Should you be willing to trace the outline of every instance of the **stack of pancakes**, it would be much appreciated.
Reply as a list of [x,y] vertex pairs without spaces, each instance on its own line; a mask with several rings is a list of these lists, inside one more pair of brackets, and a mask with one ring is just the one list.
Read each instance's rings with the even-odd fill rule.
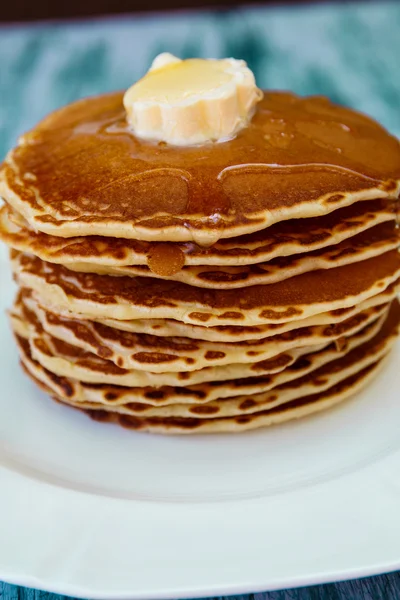
[[282,422],[328,408],[355,393],[374,377],[395,340],[400,320],[400,308],[396,298],[400,284],[399,238],[396,220],[400,173],[400,143],[371,119],[318,97],[306,98],[276,92],[265,94],[250,125],[229,142],[185,148],[139,141],[128,129],[120,93],[83,100],[53,113],[19,141],[2,166],[0,192],[5,201],[0,214],[0,237],[11,249],[11,264],[19,291],[10,317],[25,372],[56,400],[88,412],[96,419],[117,422],[132,429],[166,433],[241,431]]

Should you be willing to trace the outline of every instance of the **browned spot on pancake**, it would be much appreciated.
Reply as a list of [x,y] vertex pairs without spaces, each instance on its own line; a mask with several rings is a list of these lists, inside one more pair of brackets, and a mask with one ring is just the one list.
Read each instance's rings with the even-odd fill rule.
[[157,275],[162,277],[171,276],[179,272],[185,264],[185,256],[181,249],[175,244],[162,243],[160,244],[153,244],[150,249],[148,254],[147,261],[148,267]]
[[124,363],[123,359],[121,357],[117,357],[117,358],[116,362],[119,367],[122,368]]
[[237,416],[239,417],[235,417],[235,419],[236,423],[240,424],[244,424],[248,423],[252,421],[252,417],[250,416]]
[[159,324],[153,324],[152,327],[153,330],[157,330],[161,328],[163,326]]
[[130,409],[135,412],[144,412],[150,409],[152,407],[151,406],[146,404],[134,402],[130,403],[127,403],[126,406],[129,410]]
[[239,320],[244,318],[244,315],[241,313],[233,311],[228,311],[218,316],[218,319],[224,320],[222,319],[235,319]]
[[344,321],[340,323],[330,325],[324,328],[321,334],[326,337],[340,336],[341,334],[361,325],[365,321],[367,320],[368,316],[366,313],[361,313]]
[[250,277],[250,271],[245,271],[233,273],[221,270],[219,271],[209,271],[205,270],[205,271],[198,273],[197,276],[200,281],[205,281],[217,283],[222,284],[232,283],[242,281],[244,281]]
[[275,394],[270,394],[272,395],[269,395],[266,401],[266,402],[271,403],[277,400],[278,398],[279,397]]
[[74,396],[74,389],[71,383],[67,378],[58,376],[50,371],[45,370],[46,374],[50,379],[54,383],[61,389],[63,393],[66,397],[71,398]]
[[155,352],[140,352],[132,355],[132,358],[141,363],[146,364],[156,364],[168,362],[173,362],[179,359],[176,355],[171,355]]
[[348,307],[350,308],[346,308],[336,309],[332,311],[331,312],[332,315],[335,316],[339,317],[344,315],[354,310],[354,307]]
[[292,357],[286,354],[282,354],[276,357],[255,363],[250,368],[255,371],[273,371],[277,369],[283,368],[287,365],[292,361]]
[[185,380],[189,379],[191,375],[190,372],[179,372],[178,376],[180,380]]
[[185,387],[174,387],[173,390],[176,395],[189,396],[193,396],[199,399],[205,399],[206,397],[206,393],[202,390],[197,389],[192,387],[193,388]]
[[195,362],[196,361],[192,358],[185,358],[185,360],[186,364],[191,365],[193,365]]
[[307,369],[312,363],[310,359],[303,357],[301,357],[295,361],[292,365],[288,365],[287,369],[290,370],[295,371],[300,370]]
[[[168,425],[182,429],[195,429],[201,426],[202,419],[192,418],[173,417],[171,418],[155,417],[150,417],[146,418],[123,415],[117,415],[118,422],[124,427],[138,430],[142,429],[147,425],[156,425],[164,427],[168,430]],[[104,419],[105,420],[116,420],[111,416]]]
[[336,194],[329,196],[323,201],[328,204],[337,203],[344,199],[346,197],[342,194]]
[[162,400],[164,399],[166,395],[164,391],[160,390],[151,390],[149,391],[145,391],[145,394],[144,394],[146,398],[154,400]]
[[52,353],[50,349],[43,339],[39,338],[35,338],[32,342],[40,352],[50,357],[52,357]]
[[119,395],[117,393],[113,392],[106,392],[105,397],[106,400],[110,402],[115,401],[119,398]]
[[292,330],[279,335],[273,337],[271,340],[275,340],[280,341],[280,340],[287,341],[292,341],[298,339],[304,339],[313,336],[314,332],[311,327],[303,327],[301,328]]
[[[109,359],[113,356],[113,352],[108,348],[106,346],[100,345],[97,350],[99,356],[105,359]],[[122,366],[122,364],[118,365],[121,366]]]
[[291,307],[284,311],[280,311],[269,309],[264,309],[259,313],[259,317],[265,319],[280,319],[282,320],[302,314],[302,311],[293,307]]
[[194,414],[207,415],[215,414],[219,412],[219,408],[214,406],[209,406],[207,404],[203,405],[190,407],[190,412]]
[[247,410],[257,405],[257,402],[252,399],[247,399],[240,403],[239,408],[241,410]]
[[207,351],[205,354],[204,358],[207,360],[214,360],[221,359],[225,357],[225,353],[224,352],[216,351]]
[[357,249],[355,248],[344,248],[341,250],[336,252],[331,254],[332,255],[327,255],[327,259],[332,263],[337,261],[340,259],[357,254]]
[[260,385],[269,385],[273,380],[272,376],[266,375],[261,375],[263,376],[251,377],[240,379],[232,380],[231,385],[232,387],[237,388],[246,387],[250,384],[254,383]]
[[189,317],[190,319],[199,321],[204,322],[208,321],[212,316],[210,313],[203,313],[197,312],[193,312],[189,314]]
[[312,382],[315,387],[320,387],[325,385],[328,381],[328,379],[323,377],[314,377],[313,381]]
[[248,351],[245,353],[249,356],[256,356],[260,354],[260,352],[258,351]]
[[100,409],[90,410],[85,410],[86,414],[88,414],[93,420],[102,422],[106,422],[109,420],[109,416],[107,412],[108,411],[98,410]]

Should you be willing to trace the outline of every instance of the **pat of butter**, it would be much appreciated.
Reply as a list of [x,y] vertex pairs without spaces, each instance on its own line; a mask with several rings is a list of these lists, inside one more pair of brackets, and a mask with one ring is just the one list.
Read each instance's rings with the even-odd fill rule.
[[232,59],[214,60],[197,59],[181,60],[167,53],[157,56],[147,74],[139,81],[126,91],[123,102],[127,113],[128,122],[137,136],[147,140],[162,141],[175,145],[191,145],[225,141],[232,138],[243,128],[247,126],[253,115],[256,104],[261,100],[263,93],[257,88],[254,76],[244,61]]

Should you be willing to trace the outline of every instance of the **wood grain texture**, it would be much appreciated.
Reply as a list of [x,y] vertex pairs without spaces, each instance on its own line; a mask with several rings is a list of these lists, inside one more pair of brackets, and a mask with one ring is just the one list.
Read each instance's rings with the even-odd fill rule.
[[[400,600],[400,572],[360,580],[317,586],[259,594],[253,594],[224,598],[218,597],[218,600]],[[0,600],[63,600],[67,597],[10,585],[0,582]]]

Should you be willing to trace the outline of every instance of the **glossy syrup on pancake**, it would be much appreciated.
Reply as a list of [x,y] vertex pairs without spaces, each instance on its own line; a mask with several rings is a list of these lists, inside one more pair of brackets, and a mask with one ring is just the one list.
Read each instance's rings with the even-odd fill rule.
[[19,146],[9,154],[3,166],[0,192],[36,229],[61,236],[88,235],[96,234],[159,241],[194,241],[202,245],[215,243],[218,239],[260,230],[286,218],[319,216],[359,200],[397,196],[400,175],[400,143],[374,121],[352,110],[337,106],[322,97],[301,98],[290,93],[266,92],[250,124],[231,141],[185,148],[140,141],[129,131],[122,103],[122,93],[116,93],[82,100],[50,115],[22,139]]

